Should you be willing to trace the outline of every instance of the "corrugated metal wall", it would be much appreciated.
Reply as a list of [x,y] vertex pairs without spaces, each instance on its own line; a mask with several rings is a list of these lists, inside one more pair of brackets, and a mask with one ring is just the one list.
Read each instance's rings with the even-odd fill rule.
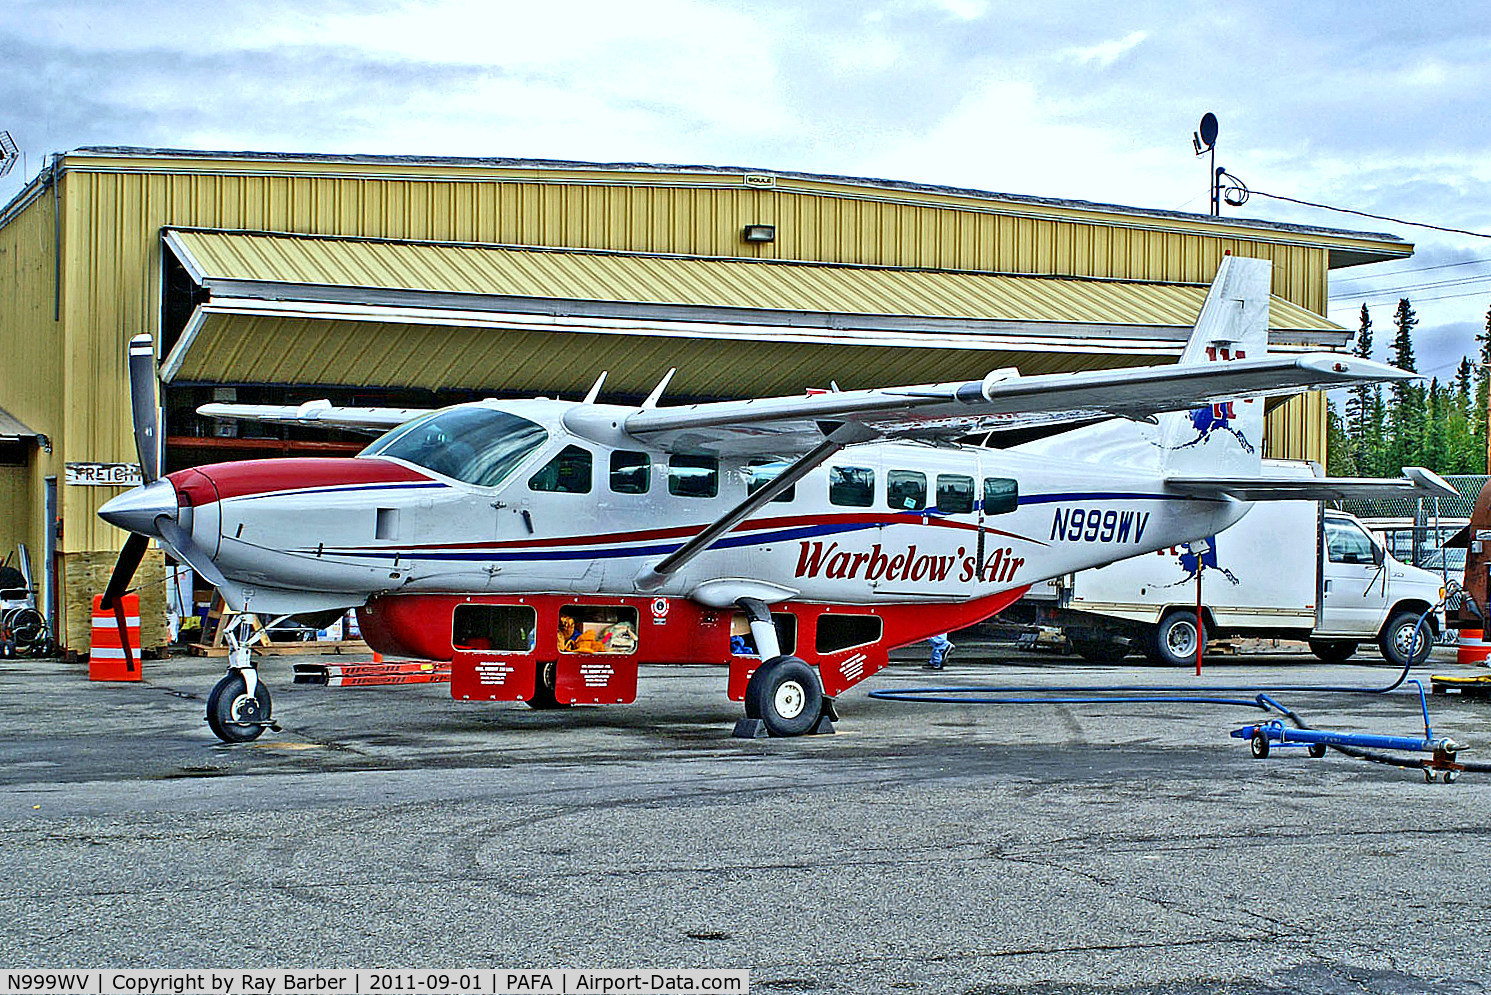
[[[354,236],[583,247],[706,255],[751,256],[936,268],[1070,274],[1205,283],[1225,251],[1274,259],[1274,293],[1317,312],[1324,309],[1327,258],[1324,246],[1274,244],[1238,237],[1133,228],[1141,220],[1116,214],[1107,225],[1092,221],[1093,211],[1070,211],[1071,219],[993,214],[1001,205],[927,194],[925,204],[906,203],[911,194],[781,180],[772,188],[746,188],[737,177],[624,174],[555,171],[539,183],[536,170],[486,170],[480,178],[460,178],[462,170],[359,164],[335,167],[340,176],[327,175],[327,165],[230,161],[201,163],[202,173],[170,160],[122,161],[83,156],[68,159],[63,189],[67,236],[64,314],[68,329],[64,379],[68,404],[61,447],[69,460],[132,460],[123,354],[128,337],[142,330],[158,331],[161,255],[158,232],[165,226],[282,231]],[[65,488],[68,550],[113,548],[122,539],[94,515],[107,489]],[[1298,425],[1288,413],[1271,418],[1270,455],[1316,456],[1323,452],[1324,421],[1301,404]],[[742,242],[739,231],[747,223],[774,223],[778,241],[763,247]],[[1041,214],[1062,215],[1061,208],[1039,205]]]
[[[54,201],[45,189],[0,230],[0,338],[0,405],[31,429],[56,437],[65,421],[62,363],[61,325],[54,321]],[[29,468],[0,468],[8,483],[0,486],[0,560],[20,542],[27,542],[39,578],[41,572],[40,551],[44,548],[42,514],[45,476],[62,476],[62,447],[56,444],[52,454],[32,448]]]

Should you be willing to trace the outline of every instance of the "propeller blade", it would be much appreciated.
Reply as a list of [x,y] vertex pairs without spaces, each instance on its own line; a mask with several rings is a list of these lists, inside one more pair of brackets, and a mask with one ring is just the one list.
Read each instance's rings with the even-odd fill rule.
[[105,609],[112,608],[120,636],[126,663],[126,671],[132,673],[135,668],[122,599],[148,547],[149,537],[135,533],[130,533],[121,552],[101,600],[101,607]]
[[147,536],[134,533],[130,533],[121,551],[102,598],[102,607],[106,609],[113,607],[117,598],[127,592],[131,581],[148,547],[149,540]]
[[173,552],[209,583],[221,589],[228,585],[228,581],[210,557],[193,542],[189,534],[176,522],[164,516],[156,520],[156,525],[164,542],[168,544]]
[[129,345],[128,361],[133,427],[143,481],[148,484],[159,477],[160,454],[158,428],[157,377],[153,341],[149,333],[134,336]]

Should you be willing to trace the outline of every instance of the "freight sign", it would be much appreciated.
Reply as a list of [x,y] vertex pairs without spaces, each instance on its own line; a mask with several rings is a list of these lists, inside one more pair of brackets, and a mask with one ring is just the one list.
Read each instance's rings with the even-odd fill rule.
[[102,486],[133,487],[142,484],[142,479],[139,465],[134,463],[103,463],[69,462],[65,465],[65,484],[73,486]]

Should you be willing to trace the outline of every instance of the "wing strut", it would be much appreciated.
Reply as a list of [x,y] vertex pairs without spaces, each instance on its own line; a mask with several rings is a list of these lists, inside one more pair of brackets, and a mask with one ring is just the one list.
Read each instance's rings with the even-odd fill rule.
[[875,432],[857,423],[848,422],[837,424],[827,432],[825,440],[726,514],[657,564],[644,568],[633,580],[638,591],[655,591],[687,563],[705,551],[726,534],[812,470],[847,446],[879,437]]

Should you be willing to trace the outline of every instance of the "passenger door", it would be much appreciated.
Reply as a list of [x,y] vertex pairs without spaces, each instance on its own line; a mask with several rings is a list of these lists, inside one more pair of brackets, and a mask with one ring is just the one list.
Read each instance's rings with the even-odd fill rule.
[[1319,634],[1349,634],[1363,639],[1374,635],[1382,620],[1385,604],[1386,569],[1382,561],[1382,552],[1356,523],[1341,519],[1326,518],[1323,525],[1326,557],[1323,567],[1323,601]]

